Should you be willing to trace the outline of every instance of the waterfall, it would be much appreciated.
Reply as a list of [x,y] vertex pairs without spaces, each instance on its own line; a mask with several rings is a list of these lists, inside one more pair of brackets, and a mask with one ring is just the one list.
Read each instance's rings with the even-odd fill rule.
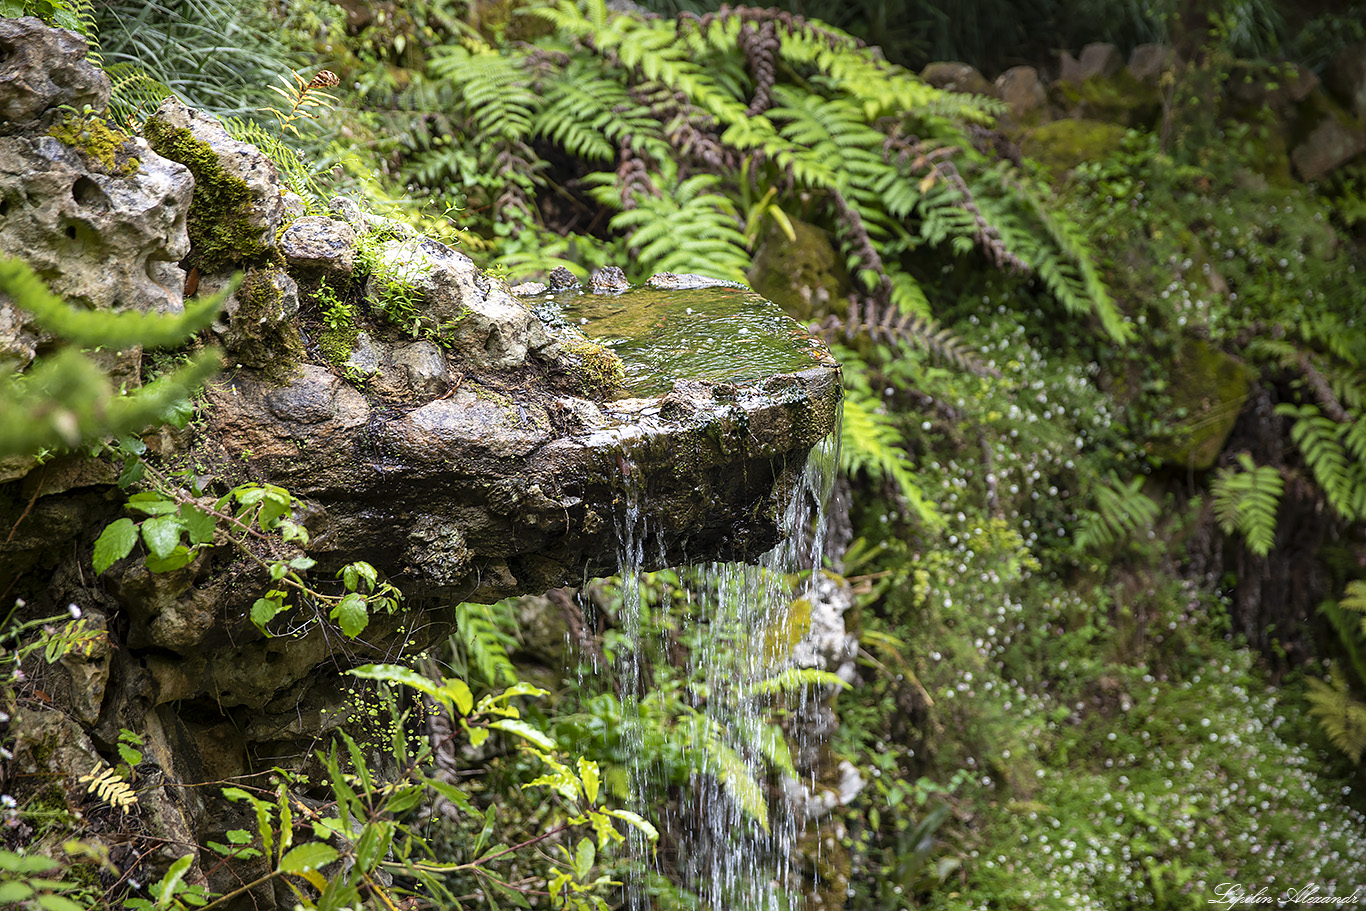
[[[826,698],[824,688],[796,685],[793,646],[808,625],[824,546],[827,505],[838,468],[838,429],[810,452],[798,482],[783,494],[782,541],[756,564],[720,563],[675,570],[661,578],[642,572],[651,540],[639,491],[622,490],[617,525],[620,591],[615,683],[621,708],[621,732],[634,810],[655,821],[665,836],[658,856],[633,832],[631,848],[645,860],[639,875],[624,882],[625,908],[646,909],[656,905],[651,896],[668,869],[698,898],[701,908],[716,911],[784,911],[802,906],[802,884],[796,857],[806,818],[800,803],[771,796],[770,781],[780,781],[776,793],[813,790],[812,772],[792,759],[815,754],[817,732],[793,721],[811,716],[805,700]],[[685,757],[693,778],[684,785],[664,780],[660,755]],[[661,661],[676,693],[666,694],[651,691]],[[660,624],[670,625],[675,654],[661,655]],[[681,701],[664,725],[671,697]]]

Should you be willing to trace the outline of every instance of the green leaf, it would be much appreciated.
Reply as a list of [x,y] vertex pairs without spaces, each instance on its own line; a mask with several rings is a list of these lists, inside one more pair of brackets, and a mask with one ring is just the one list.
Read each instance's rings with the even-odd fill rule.
[[144,561],[148,570],[154,573],[164,573],[178,569],[188,564],[194,555],[185,545],[177,545],[166,557],[161,558],[149,554]]
[[34,890],[24,881],[7,881],[0,884],[0,903],[17,903],[26,899],[34,894]]
[[363,872],[369,872],[388,851],[392,840],[394,823],[387,821],[373,821],[366,824],[356,845],[356,868]]
[[463,812],[474,817],[481,817],[480,813],[469,800],[466,794],[455,785],[437,780],[428,778],[423,780],[425,785],[435,791],[454,805]]
[[586,882],[592,870],[596,857],[595,845],[591,839],[582,838],[576,849],[574,860],[574,868],[577,878],[582,882]]
[[39,907],[49,911],[87,911],[84,906],[61,895],[45,893],[38,896],[36,900]]
[[473,696],[469,687],[464,681],[457,678],[446,678],[443,685],[442,690],[451,700],[459,714],[468,716],[473,706]]
[[652,842],[658,841],[659,835],[658,830],[648,821],[632,811],[619,809],[604,808],[602,812],[624,821],[644,834]]
[[556,742],[542,732],[522,721],[514,719],[499,719],[489,724],[490,728],[496,729],[522,737],[541,749],[546,750],[552,750],[556,748]]
[[256,600],[251,608],[251,621],[264,632],[264,627],[279,613],[285,609],[282,592],[272,591],[265,596]]
[[595,803],[598,793],[600,781],[600,775],[599,768],[596,762],[587,760],[582,757],[578,757],[577,764],[580,778],[582,782],[585,796],[589,804]]
[[319,869],[335,861],[338,856],[337,850],[329,845],[318,842],[314,842],[296,846],[281,858],[278,869],[282,872],[299,874],[306,871]]
[[132,495],[127,502],[128,507],[152,516],[159,516],[174,513],[179,509],[177,504],[152,491],[144,491]]
[[55,860],[42,855],[22,855],[10,851],[0,850],[0,869],[20,873],[41,873],[53,870],[61,865]]
[[160,908],[168,907],[179,890],[180,883],[193,862],[195,855],[187,854],[175,861],[170,867],[160,882],[152,887],[152,892],[157,898],[155,907]]
[[190,542],[195,545],[213,543],[216,526],[216,521],[214,517],[193,504],[186,503],[180,505],[179,514],[182,522],[189,536]]
[[152,555],[158,558],[165,559],[178,544],[184,526],[178,515],[161,515],[144,521],[141,527],[142,537]]
[[135,456],[130,456],[124,460],[124,466],[117,481],[118,486],[122,489],[126,489],[141,480],[145,474],[143,462]]
[[369,621],[369,616],[365,599],[359,594],[353,592],[346,595],[332,609],[329,616],[337,622],[345,636],[352,639],[356,638],[366,627]]
[[131,551],[138,538],[138,526],[127,518],[121,518],[106,526],[95,542],[92,562],[97,574],[103,573],[115,562],[127,556]]

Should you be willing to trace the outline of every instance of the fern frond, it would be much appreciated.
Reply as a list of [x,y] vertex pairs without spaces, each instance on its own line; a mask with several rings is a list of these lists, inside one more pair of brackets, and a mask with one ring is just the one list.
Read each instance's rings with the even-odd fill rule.
[[110,118],[120,127],[126,129],[136,129],[147,120],[165,98],[173,94],[171,89],[155,79],[139,66],[129,63],[113,63],[105,69],[111,83],[111,96],[108,108]]
[[1359,763],[1366,750],[1366,704],[1356,699],[1348,689],[1345,681],[1340,675],[1334,674],[1331,684],[1312,678],[1307,680],[1308,690],[1306,696],[1310,704],[1310,714],[1316,717],[1330,742],[1349,756],[1354,763]]
[[890,419],[877,400],[848,389],[844,400],[840,452],[842,469],[849,475],[864,470],[873,476],[892,481],[914,515],[926,526],[939,527],[943,520],[934,504],[929,501],[914,474],[902,446],[902,438]]
[[1347,583],[1345,593],[1338,603],[1342,608],[1363,614],[1361,622],[1361,635],[1366,638],[1366,581],[1354,580]]
[[825,320],[821,330],[829,335],[841,332],[848,340],[864,334],[874,341],[894,345],[901,344],[922,349],[962,369],[980,376],[1000,377],[999,371],[984,362],[949,329],[937,325],[933,320],[893,307],[879,307],[873,300],[852,301],[845,319],[832,315]]
[[1362,479],[1362,463],[1350,459],[1340,440],[1347,428],[1322,415],[1314,405],[1283,404],[1276,407],[1276,414],[1296,418],[1291,427],[1291,436],[1312,472],[1314,479],[1323,491],[1329,504],[1344,520],[1353,521],[1359,514],[1360,487],[1366,486],[1366,479]]
[[1117,343],[1125,343],[1132,339],[1135,331],[1116,306],[1094,262],[1089,244],[1081,227],[1058,208],[1045,206],[1039,192],[1020,179],[1010,185],[1027,203],[1033,216],[1044,230],[1052,245],[1039,245],[1026,258],[1049,290],[1070,313],[1093,313],[1107,334]]
[[105,767],[103,771],[79,776],[79,781],[87,786],[87,791],[95,795],[101,800],[127,814],[138,804],[138,797],[129,784],[111,767]]
[[[663,174],[653,182],[661,191],[659,196],[638,193],[633,197],[635,206],[614,216],[610,223],[612,229],[628,233],[630,247],[637,250],[633,265],[642,276],[660,272],[698,272],[743,283],[750,258],[738,215],[731,200],[717,191],[719,180],[710,174],[698,174],[680,182]],[[595,199],[607,205],[613,205],[615,175],[596,175]]]
[[1141,528],[1152,525],[1158,515],[1159,505],[1142,491],[1145,480],[1144,476],[1137,476],[1125,483],[1112,473],[1108,482],[1098,485],[1094,491],[1096,510],[1085,515],[1076,536],[1076,544],[1081,549],[1108,548],[1128,538]]
[[516,684],[519,680],[515,667],[509,657],[509,651],[517,646],[516,638],[504,629],[502,625],[510,623],[510,600],[493,605],[462,603],[455,608],[457,635],[464,648],[468,665],[476,670],[491,687]]
[[501,53],[486,45],[470,41],[463,45],[445,45],[434,49],[428,66],[434,78],[447,80],[456,91],[465,114],[481,138],[499,137],[510,142],[520,142],[531,133],[533,111],[541,102],[529,87],[529,76],[521,67],[521,57],[514,52]]
[[1247,453],[1238,455],[1238,461],[1243,470],[1239,473],[1228,468],[1221,469],[1212,485],[1215,515],[1225,534],[1241,533],[1246,540],[1248,548],[1256,555],[1264,557],[1270,552],[1275,540],[1277,506],[1283,490],[1283,481],[1278,470],[1272,467],[1258,467]]

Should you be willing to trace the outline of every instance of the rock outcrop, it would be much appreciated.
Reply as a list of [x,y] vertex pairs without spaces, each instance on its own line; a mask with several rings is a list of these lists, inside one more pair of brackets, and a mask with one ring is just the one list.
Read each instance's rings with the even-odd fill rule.
[[[318,672],[423,647],[448,631],[454,604],[534,592],[616,570],[616,522],[628,509],[646,531],[646,564],[753,559],[776,542],[784,493],[800,477],[806,453],[834,428],[840,395],[838,368],[816,341],[802,338],[803,366],[740,382],[680,379],[655,396],[621,398],[622,362],[613,351],[479,271],[465,255],[342,199],[306,216],[264,153],[233,138],[217,120],[169,98],[146,125],[150,143],[123,135],[97,116],[60,117],[54,105],[105,102],[108,80],[84,59],[84,42],[32,20],[0,20],[0,175],[0,246],[29,260],[58,293],[91,308],[178,313],[187,294],[212,292],[242,275],[213,332],[227,369],[206,387],[198,421],[145,436],[152,459],[216,494],[244,481],[286,487],[304,503],[293,518],[312,535],[306,551],[323,581],[352,560],[367,560],[408,594],[402,612],[372,617],[363,641],[348,641],[300,607],[290,636],[265,637],[249,620],[250,607],[271,582],[262,566],[225,544],[170,572],[151,573],[138,553],[115,563],[97,579],[90,568],[91,542],[125,508],[116,465],[73,455],[56,457],[36,473],[0,483],[0,590],[25,597],[39,613],[78,604],[111,645],[73,663],[52,686],[98,745],[113,744],[122,726],[149,732],[148,754],[164,758],[168,781],[189,782],[243,773],[251,744],[287,751],[338,721],[335,674]],[[0,357],[22,370],[47,342],[8,300],[0,299]],[[196,799],[171,796],[159,830],[179,842],[195,827]],[[622,275],[604,272],[593,286],[606,295],[622,292]],[[707,285],[694,277],[670,276],[655,284],[673,290]],[[551,289],[576,289],[573,276],[555,274]],[[138,383],[137,357],[123,368]],[[790,320],[779,334],[802,335]]]

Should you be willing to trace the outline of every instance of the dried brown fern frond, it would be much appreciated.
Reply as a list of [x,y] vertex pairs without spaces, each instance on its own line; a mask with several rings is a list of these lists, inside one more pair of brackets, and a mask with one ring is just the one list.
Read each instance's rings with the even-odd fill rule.
[[290,71],[296,84],[292,87],[285,79],[285,87],[273,86],[268,87],[286,100],[291,105],[288,111],[270,108],[264,110],[275,115],[282,132],[291,132],[298,136],[296,121],[300,119],[311,119],[315,116],[312,109],[332,107],[336,102],[336,97],[324,90],[340,85],[340,78],[330,70],[321,70],[309,80],[305,80],[298,72]]
[[848,313],[844,319],[831,314],[820,327],[820,332],[828,337],[841,334],[849,341],[860,335],[891,345],[903,344],[919,348],[959,368],[979,376],[1000,378],[1000,372],[985,362],[948,328],[940,327],[932,320],[900,311],[892,305],[881,305],[872,298],[851,296]]

